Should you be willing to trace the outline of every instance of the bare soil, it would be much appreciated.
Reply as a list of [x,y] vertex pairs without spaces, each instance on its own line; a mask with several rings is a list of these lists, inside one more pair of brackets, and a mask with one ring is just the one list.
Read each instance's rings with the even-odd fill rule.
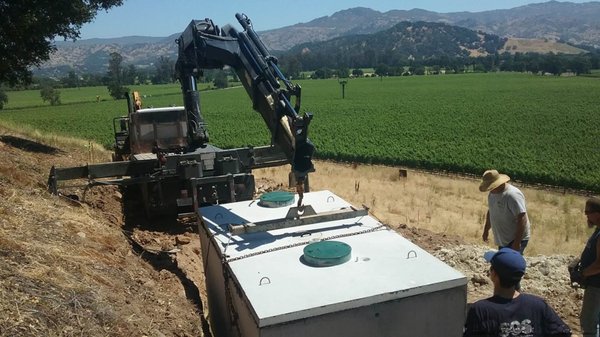
[[[122,220],[119,191],[114,187],[98,187],[87,190],[85,194],[72,190],[79,200],[53,196],[46,191],[46,184],[49,170],[52,165],[67,167],[87,162],[108,160],[108,155],[101,151],[92,155],[88,149],[73,145],[49,146],[16,134],[0,129],[0,151],[3,155],[0,170],[0,336],[211,336],[206,316],[204,279],[196,224],[183,222],[165,232],[126,227]],[[468,303],[489,296],[493,289],[486,275],[487,266],[481,256],[490,246],[481,245],[449,231],[433,231],[408,221],[389,221],[385,223],[429,252],[465,274],[468,279]],[[578,319],[583,291],[569,287],[566,265],[574,256],[548,254],[528,257],[528,272],[522,284],[524,291],[543,296],[575,332],[579,332]],[[261,191],[283,188],[281,177],[269,177],[269,171],[263,171],[256,183]],[[370,196],[372,200],[394,197],[388,194]]]

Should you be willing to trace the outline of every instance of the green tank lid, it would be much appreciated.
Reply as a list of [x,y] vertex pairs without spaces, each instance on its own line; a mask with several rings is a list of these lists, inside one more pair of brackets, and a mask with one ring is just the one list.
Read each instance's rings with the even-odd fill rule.
[[303,258],[306,263],[311,266],[318,267],[335,266],[349,261],[351,257],[351,246],[345,243],[337,241],[320,241],[307,245],[304,249],[304,253]]
[[293,204],[295,200],[294,194],[290,192],[284,191],[273,191],[264,194],[260,196],[259,205],[265,207],[273,208],[282,207],[288,206]]

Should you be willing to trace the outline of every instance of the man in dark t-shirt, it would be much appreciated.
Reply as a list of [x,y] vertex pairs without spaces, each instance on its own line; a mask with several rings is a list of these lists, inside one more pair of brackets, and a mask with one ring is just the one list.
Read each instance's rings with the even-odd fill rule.
[[472,304],[468,312],[463,336],[497,336],[502,337],[525,336],[571,336],[571,330],[560,318],[552,308],[547,304],[545,300],[537,296],[521,293],[515,289],[525,272],[526,266],[525,260],[519,252],[509,248],[503,248],[496,252],[487,252],[484,257],[491,264],[489,276],[494,285],[494,296],[478,301]]
[[585,210],[585,214],[587,218],[588,226],[596,229],[589,238],[580,258],[580,268],[579,272],[582,279],[579,283],[585,286],[582,308],[580,316],[580,320],[582,331],[584,336],[597,336],[596,330],[599,323],[600,309],[600,198],[592,197],[586,201]]

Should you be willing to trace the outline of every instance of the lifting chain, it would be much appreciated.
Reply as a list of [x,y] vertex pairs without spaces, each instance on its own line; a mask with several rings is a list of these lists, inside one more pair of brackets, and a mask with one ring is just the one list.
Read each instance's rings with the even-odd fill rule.
[[[310,241],[305,241],[272,248],[230,258],[229,259],[225,258],[223,263],[227,262],[227,263],[251,257],[272,252],[286,249],[309,244],[315,241],[308,240]],[[383,228],[387,228],[388,227],[382,224],[372,228],[356,232],[334,235],[320,239],[319,241],[323,241],[363,234],[377,231]]]

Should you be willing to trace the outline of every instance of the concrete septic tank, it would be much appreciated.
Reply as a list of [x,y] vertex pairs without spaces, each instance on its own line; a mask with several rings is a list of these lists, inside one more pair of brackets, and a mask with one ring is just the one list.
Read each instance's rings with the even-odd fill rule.
[[304,194],[304,209],[296,210],[297,194],[292,205],[270,208],[252,200],[199,208],[202,218],[200,233],[205,274],[210,322],[215,337],[284,337],[324,337],[341,336],[345,337],[386,336],[394,337],[461,336],[465,317],[467,292],[466,277],[367,214],[366,210],[358,210],[328,190]]

